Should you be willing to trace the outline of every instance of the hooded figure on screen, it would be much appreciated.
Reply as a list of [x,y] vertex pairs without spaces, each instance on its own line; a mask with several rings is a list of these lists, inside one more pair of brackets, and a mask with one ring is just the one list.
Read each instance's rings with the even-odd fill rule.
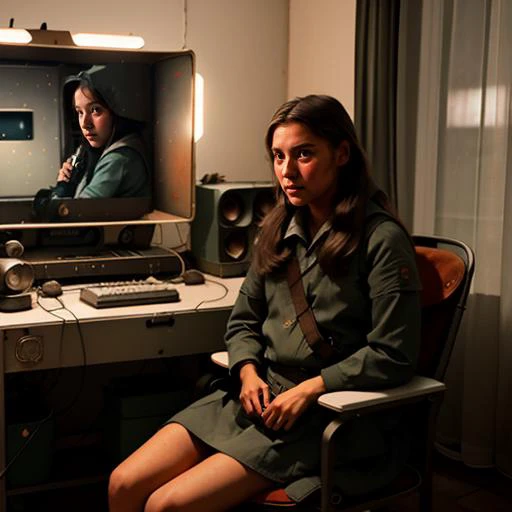
[[128,197],[141,197],[150,196],[151,190],[150,174],[141,134],[144,124],[137,120],[123,116],[126,108],[120,104],[121,95],[112,86],[105,66],[95,66],[67,79],[64,86],[64,101],[72,105],[80,131],[80,142],[74,154],[63,163],[57,178],[57,185],[53,191],[53,197],[95,198]]

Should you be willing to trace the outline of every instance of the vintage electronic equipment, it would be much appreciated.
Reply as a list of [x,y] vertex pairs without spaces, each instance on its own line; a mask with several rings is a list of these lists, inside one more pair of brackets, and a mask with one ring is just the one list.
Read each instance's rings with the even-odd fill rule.
[[[57,275],[45,275],[45,279],[62,277],[66,263],[59,255],[71,254],[70,248],[81,247],[90,255],[112,249],[116,244],[123,248],[148,250],[155,225],[159,223],[190,221],[194,215],[194,143],[193,139],[195,56],[191,50],[154,51],[75,47],[70,37],[56,37],[61,32],[55,31],[55,44],[38,44],[37,31],[32,31],[33,43],[0,44],[0,74],[0,177],[2,184],[0,195],[0,243],[6,253],[6,240],[25,246],[25,259],[36,263],[53,257],[54,267],[60,269]],[[140,126],[151,180],[151,193],[146,197],[73,198],[72,191],[65,191],[60,198],[54,194],[57,174],[63,162],[73,154],[78,163],[83,155],[81,133],[66,82],[83,71],[93,74],[110,87],[121,117],[135,121]],[[139,262],[147,263],[147,258],[141,255]],[[176,255],[166,254],[167,259],[176,259]],[[83,269],[83,262],[78,259],[77,264]],[[180,269],[176,260],[173,267]]]
[[251,183],[225,183],[201,185],[197,185],[196,190],[197,212],[191,228],[192,238],[192,250],[197,262],[198,268],[206,272],[223,277],[243,275],[247,270],[249,266],[254,240],[257,234],[258,227],[265,214],[274,206],[274,193],[272,184],[267,182]]

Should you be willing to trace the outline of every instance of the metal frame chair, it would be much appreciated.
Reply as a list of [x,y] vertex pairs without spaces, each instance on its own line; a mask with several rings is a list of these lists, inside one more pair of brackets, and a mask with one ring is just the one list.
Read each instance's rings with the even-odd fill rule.
[[[419,509],[423,512],[432,512],[432,456],[437,416],[445,391],[443,380],[465,307],[474,271],[474,254],[470,247],[460,241],[444,237],[425,235],[413,236],[422,286],[422,340],[417,375],[407,384],[390,389],[375,391],[342,391],[323,394],[318,400],[319,404],[337,413],[335,417],[325,429],[321,444],[321,478],[322,484],[319,509],[323,512],[331,512],[335,510],[358,512],[382,506],[402,496],[415,492],[419,493]],[[386,410],[398,410],[405,407],[413,408],[417,433],[414,452],[409,463],[393,482],[374,492],[353,497],[341,496],[335,491],[334,476],[336,432],[347,422],[356,417]],[[252,502],[270,510],[285,507],[301,509],[300,505],[292,501],[281,488],[261,493]],[[218,352],[211,355],[212,361],[222,367],[228,368],[228,352]],[[312,505],[308,501],[307,510],[311,510]]]

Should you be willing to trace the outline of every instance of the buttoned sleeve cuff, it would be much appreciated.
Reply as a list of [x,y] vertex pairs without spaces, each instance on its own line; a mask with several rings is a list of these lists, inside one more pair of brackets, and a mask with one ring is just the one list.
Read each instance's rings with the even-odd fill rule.
[[251,363],[255,365],[257,369],[259,365],[259,364],[257,360],[253,359],[244,359],[232,365],[230,360],[230,366],[229,371],[230,375],[234,377],[238,377],[239,374],[242,367],[246,365]]

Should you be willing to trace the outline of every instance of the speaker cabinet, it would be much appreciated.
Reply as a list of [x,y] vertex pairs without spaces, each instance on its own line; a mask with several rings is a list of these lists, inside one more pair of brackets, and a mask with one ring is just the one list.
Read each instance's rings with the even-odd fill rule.
[[263,218],[273,206],[275,202],[273,184],[266,183],[228,183],[197,185],[196,190],[196,214],[191,229],[192,251],[196,259],[198,268],[205,272],[222,277],[230,277],[244,275],[249,267],[254,240],[260,223]]

